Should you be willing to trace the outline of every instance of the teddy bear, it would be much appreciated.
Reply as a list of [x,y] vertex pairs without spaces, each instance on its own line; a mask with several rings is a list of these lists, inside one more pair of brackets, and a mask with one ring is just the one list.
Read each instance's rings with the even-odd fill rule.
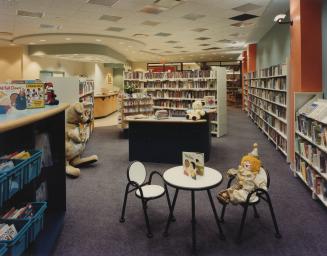
[[[254,147],[252,152],[242,157],[241,164],[237,169],[229,169],[227,173],[228,177],[235,176],[236,182],[229,188],[219,192],[217,196],[218,200],[223,204],[227,204],[230,203],[234,204],[238,204],[246,202],[248,194],[254,190],[258,188],[262,189],[267,190],[267,178],[265,172],[261,166],[261,162],[258,155],[258,146],[256,143],[252,146]],[[250,199],[250,202],[254,202],[258,199],[256,194],[253,194]]]
[[89,121],[89,115],[87,115],[87,111],[84,107],[83,103],[75,103],[70,106],[67,111],[66,116],[65,147],[66,145],[66,174],[73,177],[78,177],[80,174],[80,170],[78,167],[90,164],[98,161],[98,156],[94,155],[82,158],[81,157],[82,152],[84,151],[87,138],[86,137],[87,132],[85,126]]
[[192,110],[189,110],[186,115],[186,119],[190,120],[194,120],[195,121],[201,119],[204,115],[205,117],[205,111],[203,110],[204,102],[199,101],[201,100],[197,100],[192,103]]

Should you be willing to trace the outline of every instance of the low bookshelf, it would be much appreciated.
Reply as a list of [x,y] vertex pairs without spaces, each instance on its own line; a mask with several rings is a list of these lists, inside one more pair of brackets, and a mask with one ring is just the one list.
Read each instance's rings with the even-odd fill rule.
[[296,118],[295,143],[295,168],[293,168],[294,174],[299,177],[310,190],[311,190],[313,199],[319,199],[327,208],[327,100],[318,99],[310,100],[310,101],[297,111]]
[[251,119],[262,131],[274,145],[287,159],[289,162],[289,142],[288,138],[289,130],[289,102],[287,70],[287,64],[281,64],[279,65],[273,66],[250,73],[246,73],[245,82],[248,96],[246,105],[248,114]]
[[208,112],[212,117],[211,130],[212,134],[219,137],[223,135],[227,132],[226,115],[226,69],[221,67],[216,67],[211,70],[179,71],[181,72],[124,72],[124,88],[132,87],[143,92],[151,97],[154,103],[153,108],[154,110],[163,109],[167,110],[172,117],[183,117],[186,115],[186,111],[192,108],[192,104],[195,100],[199,100],[203,101],[206,96],[211,96],[215,97],[216,105],[213,112],[211,108]]

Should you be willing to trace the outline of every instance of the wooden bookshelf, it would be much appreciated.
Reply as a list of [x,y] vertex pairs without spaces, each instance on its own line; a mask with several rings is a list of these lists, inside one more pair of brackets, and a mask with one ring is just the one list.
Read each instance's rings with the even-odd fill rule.
[[[317,99],[317,96],[308,101],[304,106],[297,111],[296,118],[295,143],[294,147],[295,159],[295,167],[292,168],[295,175],[299,177],[312,192],[312,198],[321,201],[327,208],[327,100]],[[303,95],[296,95],[296,99],[298,97],[303,97]],[[307,92],[304,96],[311,96]],[[311,93],[314,97],[315,93]]]
[[282,64],[274,66],[245,74],[243,91],[244,97],[244,107],[252,121],[256,124],[281,153],[286,156],[287,161],[290,161],[289,141],[288,137],[289,133],[289,106],[288,108],[289,101],[288,97],[289,97],[288,91],[289,85],[287,72],[288,68],[286,64]]
[[154,102],[153,109],[166,109],[171,117],[183,117],[186,115],[186,111],[192,108],[192,102],[196,100],[203,100],[205,96],[215,96],[217,103],[216,112],[208,111],[209,115],[211,115],[212,125],[212,134],[216,136],[221,136],[225,134],[227,130],[226,119],[226,69],[221,67],[215,68],[211,70],[207,71],[198,70],[194,71],[168,72],[124,72],[124,87],[132,86],[138,90],[143,92],[151,96]]
[[232,66],[227,66],[226,73],[227,93],[227,101],[228,105],[238,107],[242,105],[242,85],[241,78],[240,65],[230,65]]

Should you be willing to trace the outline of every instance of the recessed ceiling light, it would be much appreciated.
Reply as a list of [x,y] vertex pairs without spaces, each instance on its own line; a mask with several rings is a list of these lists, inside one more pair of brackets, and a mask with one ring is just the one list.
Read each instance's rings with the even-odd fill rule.
[[99,42],[103,41],[100,39],[95,39],[95,41]]
[[69,41],[73,38],[65,38],[66,41]]
[[46,40],[45,39],[41,39],[38,41],[42,42],[46,42]]
[[15,46],[17,44],[13,43],[8,44],[11,46]]

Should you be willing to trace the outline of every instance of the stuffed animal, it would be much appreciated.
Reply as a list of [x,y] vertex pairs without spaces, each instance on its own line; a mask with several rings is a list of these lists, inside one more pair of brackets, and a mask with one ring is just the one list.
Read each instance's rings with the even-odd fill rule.
[[57,96],[54,91],[53,86],[53,84],[51,83],[46,83],[44,84],[45,90],[45,104],[50,105],[58,105],[59,103],[59,102],[56,98]]
[[[252,152],[242,158],[240,166],[236,169],[229,169],[227,173],[228,177],[235,176],[236,182],[229,188],[218,193],[217,197],[220,202],[224,204],[232,203],[233,204],[237,204],[245,202],[249,193],[251,193],[254,189],[261,188],[267,190],[267,178],[265,172],[261,166],[261,161],[259,160],[258,153],[257,144],[252,145],[254,148]],[[250,197],[250,202],[254,202],[259,198],[254,194]]]
[[192,110],[188,111],[186,115],[186,119],[190,120],[194,120],[195,121],[200,119],[205,115],[205,111],[203,110],[204,102],[202,102],[198,100],[197,100],[192,103]]
[[87,157],[81,158],[81,155],[85,148],[86,138],[86,129],[82,126],[89,122],[89,118],[84,107],[82,103],[75,103],[69,107],[67,111],[66,128],[66,143],[65,141],[66,149],[66,174],[77,178],[80,174],[80,170],[78,167],[90,164],[98,161],[98,156],[94,155]]

